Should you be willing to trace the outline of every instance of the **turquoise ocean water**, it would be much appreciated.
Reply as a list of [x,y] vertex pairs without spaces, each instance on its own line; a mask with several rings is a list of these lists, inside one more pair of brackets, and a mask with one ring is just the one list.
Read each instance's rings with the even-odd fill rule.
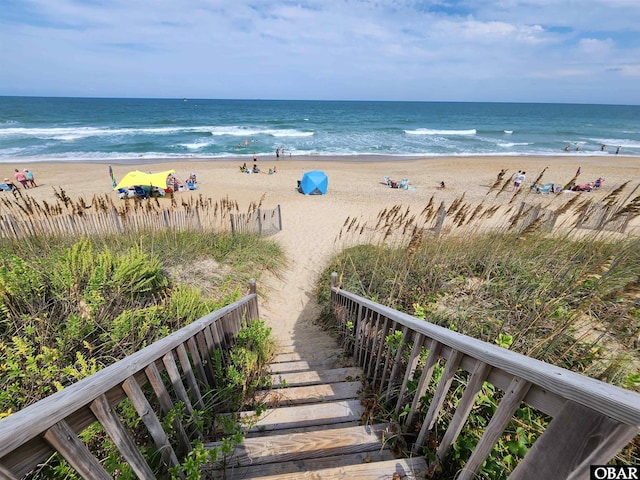
[[[343,156],[372,159],[378,156],[419,157],[509,155],[614,155],[619,146],[621,154],[640,157],[640,106],[494,103],[299,101],[166,99],[123,99],[0,97],[0,162],[78,161],[107,163],[123,163],[182,158],[194,160],[222,159],[256,153],[274,155],[277,148],[297,158]],[[563,151],[568,144],[570,152]]]

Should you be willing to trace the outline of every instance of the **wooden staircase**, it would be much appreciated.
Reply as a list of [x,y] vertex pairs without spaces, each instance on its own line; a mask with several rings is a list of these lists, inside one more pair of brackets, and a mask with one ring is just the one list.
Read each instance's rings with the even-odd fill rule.
[[[320,337],[312,340],[304,346],[289,344],[281,345],[279,354],[271,366],[273,389],[259,392],[259,398],[268,408],[248,432],[244,441],[236,450],[226,469],[213,474],[213,478],[242,479],[389,479],[423,478],[427,467],[424,458],[396,459],[385,440],[390,434],[387,424],[369,424],[363,421],[366,411],[359,398],[362,385],[360,378],[362,370],[352,366],[350,360],[345,358],[333,339],[326,340]],[[242,412],[242,415],[254,415],[254,412]]]

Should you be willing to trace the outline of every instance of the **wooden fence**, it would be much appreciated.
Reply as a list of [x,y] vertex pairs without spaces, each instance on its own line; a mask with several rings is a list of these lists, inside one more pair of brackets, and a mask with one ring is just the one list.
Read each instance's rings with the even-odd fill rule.
[[525,202],[521,202],[520,208],[514,219],[514,225],[518,231],[522,231],[536,222],[540,225],[542,231],[548,232],[552,231],[556,224],[559,215],[558,215],[557,211],[544,208],[539,204],[529,204]]
[[[589,479],[590,464],[605,464],[630,442],[640,430],[640,395],[448,330],[399,312],[338,288],[337,275],[333,274],[331,283],[331,305],[343,341],[379,397],[398,416],[402,431],[397,435],[414,436],[412,451],[431,453],[435,459],[431,468],[445,460],[475,405],[477,395],[486,381],[504,393],[502,399],[464,467],[455,478],[459,480],[473,479],[522,403],[552,417],[551,421],[510,475],[509,479],[544,479],[548,480]],[[420,408],[423,397],[429,388],[437,364],[445,366],[424,415]],[[455,375],[468,371],[466,388],[457,401],[448,396]],[[457,404],[445,431],[435,431],[446,400],[449,405]],[[401,341],[395,354],[384,338],[395,333],[401,335]],[[419,359],[428,352],[424,365],[418,366]]]
[[133,436],[124,425],[117,408],[125,399],[129,399],[161,456],[163,471],[178,464],[191,449],[191,440],[185,431],[197,431],[197,426],[180,423],[177,419],[167,432],[159,419],[174,410],[174,403],[182,402],[188,414],[203,407],[203,390],[215,384],[212,356],[216,350],[227,349],[234,343],[237,334],[243,326],[259,317],[255,282],[251,280],[249,294],[235,303],[207,315],[159,341],[48,397],[7,417],[0,421],[0,478],[12,480],[21,478],[57,452],[85,479],[110,479],[111,477],[80,437],[81,433],[96,421],[110,437],[123,458],[131,467],[138,478],[157,478],[149,464],[150,459],[142,456]]
[[255,211],[243,214],[231,214],[230,218],[231,222],[231,230],[233,234],[242,233],[255,233],[259,235],[267,235],[275,233],[282,230],[282,222],[280,204],[274,209],[258,209]]
[[620,207],[608,205],[602,205],[590,204],[580,216],[576,224],[576,228],[599,230],[606,230],[615,232],[624,233],[628,225],[631,218],[631,214],[622,212]]
[[94,199],[90,205],[86,205],[81,199],[77,204],[66,198],[52,206],[45,203],[40,205],[26,196],[10,201],[4,200],[0,206],[0,237],[17,240],[34,236],[86,236],[106,234],[120,234],[142,230],[151,231],[159,231],[170,229],[185,231],[207,231],[221,232],[226,231],[265,234],[273,233],[282,229],[280,206],[270,210],[259,209],[243,214],[237,213],[237,205],[226,198],[214,204],[210,199],[190,199],[179,204],[175,200],[170,204],[164,200],[160,203],[154,199],[141,201],[132,199],[116,204],[109,197]]

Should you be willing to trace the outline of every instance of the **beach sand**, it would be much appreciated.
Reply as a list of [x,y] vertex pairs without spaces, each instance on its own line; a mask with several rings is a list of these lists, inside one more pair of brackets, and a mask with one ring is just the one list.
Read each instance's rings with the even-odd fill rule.
[[[631,181],[625,192],[630,193],[640,180],[640,159],[626,156],[580,156],[569,155],[553,157],[469,157],[406,159],[377,157],[313,158],[276,160],[275,156],[257,158],[261,174],[246,174],[238,171],[241,164],[253,165],[252,158],[239,158],[230,160],[157,162],[132,165],[113,164],[114,176],[119,180],[128,172],[135,169],[151,173],[174,168],[179,179],[186,180],[191,172],[197,173],[199,190],[177,193],[178,198],[199,194],[216,201],[227,197],[238,202],[241,211],[245,211],[252,202],[261,202],[264,208],[281,207],[283,230],[271,237],[284,248],[288,262],[280,278],[269,275],[260,279],[258,289],[261,294],[261,315],[274,330],[275,336],[284,342],[311,341],[318,332],[312,323],[318,313],[312,290],[327,261],[341,246],[336,238],[347,217],[374,220],[379,212],[396,204],[411,208],[413,212],[419,213],[433,196],[437,206],[442,200],[447,205],[464,194],[465,201],[474,204],[490,201],[507,203],[513,196],[510,188],[499,197],[487,194],[501,168],[507,169],[505,180],[520,170],[526,171],[527,178],[517,201],[539,201],[543,196],[545,202],[558,207],[566,201],[568,194],[544,196],[531,192],[529,186],[542,170],[548,167],[540,183],[567,184],[581,166],[578,183],[590,182],[599,177],[606,178],[602,190],[587,193],[595,199],[602,198],[624,182]],[[63,191],[72,199],[82,197],[89,202],[94,195],[112,195],[115,202],[119,201],[112,187],[107,164],[83,163],[30,163],[26,164],[5,164],[0,167],[0,178],[13,176],[14,168],[32,170],[38,187],[25,192],[37,200],[55,202],[54,188]],[[328,195],[305,196],[297,192],[296,186],[305,171],[324,170],[329,179]],[[407,177],[415,190],[392,189],[382,183],[385,175],[397,181]],[[277,167],[277,173],[272,175],[266,173],[272,167]],[[439,189],[440,181],[445,181],[446,189]]]

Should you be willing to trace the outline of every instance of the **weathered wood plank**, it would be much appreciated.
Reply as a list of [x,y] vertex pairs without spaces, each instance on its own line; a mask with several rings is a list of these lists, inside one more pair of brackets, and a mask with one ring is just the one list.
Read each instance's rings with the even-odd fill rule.
[[[359,399],[352,400],[336,401],[324,403],[275,408],[264,411],[249,431],[269,431],[320,425],[325,425],[360,420],[364,412],[364,408]],[[240,418],[255,416],[255,411],[240,412]]]
[[97,459],[91,453],[86,446],[68,426],[65,421],[61,421],[49,428],[44,434],[45,439],[74,469],[83,478],[87,480],[111,480],[109,473],[105,470]]
[[474,405],[477,395],[481,388],[489,373],[491,366],[478,361],[475,369],[467,385],[444,436],[438,447],[436,455],[437,459],[441,462],[447,456],[452,445],[455,441],[460,433]]
[[[127,394],[134,408],[147,428],[155,444],[162,456],[166,466],[174,466],[179,464],[178,459],[160,422],[138,384],[127,379],[123,384],[123,388]],[[188,449],[183,446],[183,449],[188,451]]]
[[362,373],[360,369],[355,367],[348,367],[343,368],[320,371],[284,373],[273,377],[273,388],[283,387],[283,385],[290,386],[298,386],[319,384],[326,383],[336,383],[346,381],[352,381],[358,378]]
[[[388,379],[388,386],[384,400],[388,401],[397,383],[397,378],[399,377],[403,364],[402,359],[408,344],[408,339],[410,335],[413,335],[413,331],[409,330],[409,328],[405,326],[402,330],[402,337],[395,356],[393,367]],[[384,376],[382,381],[381,390],[384,386]]]
[[302,352],[296,350],[292,346],[290,351],[278,350],[282,353],[278,353],[275,357],[273,363],[280,363],[303,360],[311,363],[322,360],[333,359],[344,361],[349,361],[345,357],[342,349],[334,346],[333,348]]
[[[118,416],[113,410],[109,404],[106,396],[101,395],[92,403],[90,408],[100,423],[114,443],[123,457],[138,477],[144,479],[153,479],[155,476],[131,437],[122,424]],[[129,385],[137,385],[136,381],[131,381]]]
[[393,479],[406,480],[419,478],[423,478],[427,471],[425,459],[413,457],[408,459],[403,459],[389,460],[382,462],[360,464],[341,467],[328,468],[319,470],[301,472],[292,474],[278,475],[266,477],[251,477],[255,479],[272,480],[292,480],[305,479],[314,480],[318,479],[327,480],[345,480],[349,479],[370,480],[388,480]]
[[344,382],[328,384],[284,388],[275,390],[261,391],[256,393],[256,400],[260,403],[270,406],[282,406],[306,403],[316,403],[353,398],[357,398],[362,385],[360,381],[354,382]]
[[[165,415],[169,414],[174,408],[174,406],[170,396],[163,382],[159,372],[154,363],[145,369],[145,371],[151,385],[162,410]],[[191,448],[189,438],[186,433],[182,424],[178,418],[175,415],[172,423],[175,432],[179,447],[179,453],[184,456]]]
[[304,371],[342,368],[346,366],[350,366],[351,361],[350,359],[346,361],[339,358],[330,358],[323,360],[317,360],[312,362],[303,360],[286,362],[272,363],[269,366],[270,374],[275,375],[281,373],[300,372]]
[[202,409],[204,408],[204,404],[192,367],[191,362],[189,358],[184,344],[180,344],[176,349],[181,367],[184,374],[191,393],[197,408]]
[[453,351],[447,361],[446,366],[435,393],[432,399],[425,417],[413,450],[415,453],[422,446],[425,440],[427,433],[433,429],[446,397],[463,355],[461,352]]
[[435,366],[438,362],[440,358],[441,344],[435,340],[431,340],[429,348],[429,352],[426,363],[423,369],[418,386],[414,395],[410,411],[407,417],[406,424],[411,428],[414,423],[414,417],[418,409],[419,403],[426,392],[429,386]]
[[[338,455],[370,451],[381,447],[386,429],[386,425],[373,425],[342,428],[312,433],[303,433],[283,434],[270,436],[268,441],[263,437],[246,438],[241,446],[237,448],[231,463],[241,466],[303,460]],[[204,445],[209,448],[216,446],[218,442]]]
[[19,480],[19,477],[14,475],[11,471],[11,470],[5,467],[4,465],[0,464],[0,475],[2,475],[3,480]]
[[564,408],[552,421],[508,478],[516,480],[532,480],[542,478],[553,480],[576,479],[589,478],[589,465],[604,465],[638,433],[638,428],[621,425],[607,417],[583,406],[567,401]]
[[193,412],[193,407],[187,393],[186,388],[185,388],[179,371],[172,352],[169,352],[162,357],[163,363],[168,373],[174,390],[180,400],[184,403],[186,411],[191,415]]
[[402,406],[408,383],[415,373],[417,367],[423,344],[425,337],[417,333],[414,336],[413,346],[412,350],[405,373],[402,384],[399,391],[395,410],[395,414],[398,415]]
[[476,446],[471,456],[458,477],[459,480],[471,480],[476,478],[476,473],[489,454],[511,420],[515,412],[521,403],[531,385],[530,383],[515,376],[509,388],[506,392],[480,440]]

